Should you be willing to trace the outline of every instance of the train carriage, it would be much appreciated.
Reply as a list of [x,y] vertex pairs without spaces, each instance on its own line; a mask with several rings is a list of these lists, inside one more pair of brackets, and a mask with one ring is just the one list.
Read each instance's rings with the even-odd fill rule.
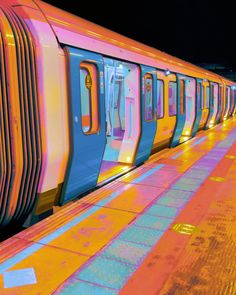
[[54,206],[61,206],[81,196],[85,193],[145,162],[151,154],[166,147],[173,147],[195,136],[199,130],[210,128],[236,114],[235,84],[227,79],[150,47],[144,45],[37,0],[8,0],[0,3],[0,155],[0,226],[3,227],[21,222],[29,225],[51,214]]

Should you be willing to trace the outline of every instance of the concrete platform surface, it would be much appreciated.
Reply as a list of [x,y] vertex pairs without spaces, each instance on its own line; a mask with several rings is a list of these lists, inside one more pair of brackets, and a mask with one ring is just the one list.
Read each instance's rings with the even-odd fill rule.
[[201,132],[194,138],[173,149],[167,149],[151,157],[148,162],[115,181],[70,204],[52,216],[12,237],[0,244],[0,294],[41,294],[96,295],[125,294],[129,295],[180,294],[236,294],[236,137],[236,119],[232,118],[210,130]]

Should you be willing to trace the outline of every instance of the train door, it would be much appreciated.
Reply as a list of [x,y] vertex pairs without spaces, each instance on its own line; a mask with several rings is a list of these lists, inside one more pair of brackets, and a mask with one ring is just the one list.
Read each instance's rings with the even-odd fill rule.
[[231,86],[230,93],[230,108],[229,115],[231,116],[233,113],[235,103],[234,99],[234,95],[235,89],[234,91],[234,86]]
[[219,84],[219,92],[218,99],[219,97],[218,102],[218,111],[216,117],[216,124],[218,124],[221,120],[221,118],[223,110],[223,89],[222,84]]
[[86,51],[70,47],[65,47],[68,65],[69,109],[70,146],[70,152],[65,179],[62,189],[60,203],[63,204],[77,197],[81,194],[96,186],[105,147],[106,142],[105,125],[105,110],[104,87],[104,80],[103,59],[101,55]]
[[176,122],[176,112],[177,94],[177,90],[176,75],[169,72],[170,71],[163,72],[165,71],[156,71],[157,75],[157,94],[156,98],[157,102],[156,103],[157,107],[155,111],[156,121],[156,132],[153,144],[152,151],[153,153],[161,149],[161,148],[169,146],[175,128]]
[[236,88],[234,85],[234,92],[233,90],[234,94],[234,106],[232,115],[234,116],[236,113]]
[[183,142],[191,137],[192,133],[192,130],[195,118],[195,102],[196,104],[195,96],[195,92],[196,84],[195,79],[181,75],[177,75],[178,85],[177,108],[177,122],[173,136],[171,144],[172,147],[177,145],[181,142]]
[[194,123],[193,127],[192,136],[195,136],[199,128],[200,121],[202,116],[202,112],[203,98],[203,88],[202,81],[201,79],[197,79],[196,82],[197,82],[196,93],[196,102],[195,106],[196,114]]
[[226,92],[225,94],[226,90],[226,87],[224,83],[222,85],[222,108],[220,118],[220,122],[224,121],[224,116],[226,108]]
[[180,142],[184,141],[192,136],[193,126],[195,121],[196,113],[196,80],[192,78],[187,78],[189,79],[185,79],[185,111],[186,117],[185,124],[183,129],[182,136],[180,140]]
[[98,181],[100,183],[105,181],[131,168],[135,160],[135,156],[140,135],[141,130],[140,121],[140,71],[139,66],[132,64],[108,58],[104,58],[105,83],[106,95],[105,93],[106,123],[106,144]]
[[230,87],[226,85],[225,94],[225,106],[224,119],[227,119],[228,117],[230,105]]
[[199,130],[204,129],[206,125],[207,120],[209,113],[209,107],[210,95],[209,82],[205,80],[204,79],[202,83],[203,89],[203,94],[202,109],[202,113],[199,126]]
[[206,126],[206,128],[210,128],[214,126],[216,122],[216,117],[218,110],[219,103],[218,102],[219,97],[218,96],[218,84],[216,83],[212,83],[211,81],[210,86],[210,110],[207,123]]
[[147,160],[150,154],[156,132],[157,125],[156,121],[157,117],[156,111],[157,105],[157,100],[155,99],[157,96],[157,89],[156,70],[153,68],[145,66],[141,66],[142,84],[141,107],[141,124],[142,130],[140,138],[137,152],[135,162],[136,166],[137,165]]

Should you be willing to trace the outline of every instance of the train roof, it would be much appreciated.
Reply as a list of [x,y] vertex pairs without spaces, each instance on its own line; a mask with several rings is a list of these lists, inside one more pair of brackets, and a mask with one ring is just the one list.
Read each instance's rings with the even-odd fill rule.
[[[60,9],[42,1],[36,0],[32,1],[41,9],[54,31],[60,43],[78,47],[128,61],[142,64],[173,72],[210,80],[216,82],[222,83],[222,77],[214,73],[161,51],[136,41],[98,25]],[[29,0],[7,0],[10,2],[15,2],[22,3],[31,1]],[[224,77],[224,83],[231,85],[235,84]]]

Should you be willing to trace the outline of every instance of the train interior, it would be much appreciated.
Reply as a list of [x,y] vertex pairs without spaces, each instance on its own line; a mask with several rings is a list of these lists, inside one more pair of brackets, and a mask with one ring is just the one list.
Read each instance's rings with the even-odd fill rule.
[[131,153],[129,156],[129,149],[126,150],[126,142],[131,137],[133,116],[132,109],[132,104],[136,102],[130,96],[130,92],[134,87],[133,91],[138,92],[138,86],[132,81],[137,81],[137,66],[123,62],[117,61],[112,59],[104,58],[105,80],[105,89],[107,89],[105,96],[106,122],[106,144],[99,176],[98,183],[101,183],[118,175],[132,168],[130,164],[131,160]]

